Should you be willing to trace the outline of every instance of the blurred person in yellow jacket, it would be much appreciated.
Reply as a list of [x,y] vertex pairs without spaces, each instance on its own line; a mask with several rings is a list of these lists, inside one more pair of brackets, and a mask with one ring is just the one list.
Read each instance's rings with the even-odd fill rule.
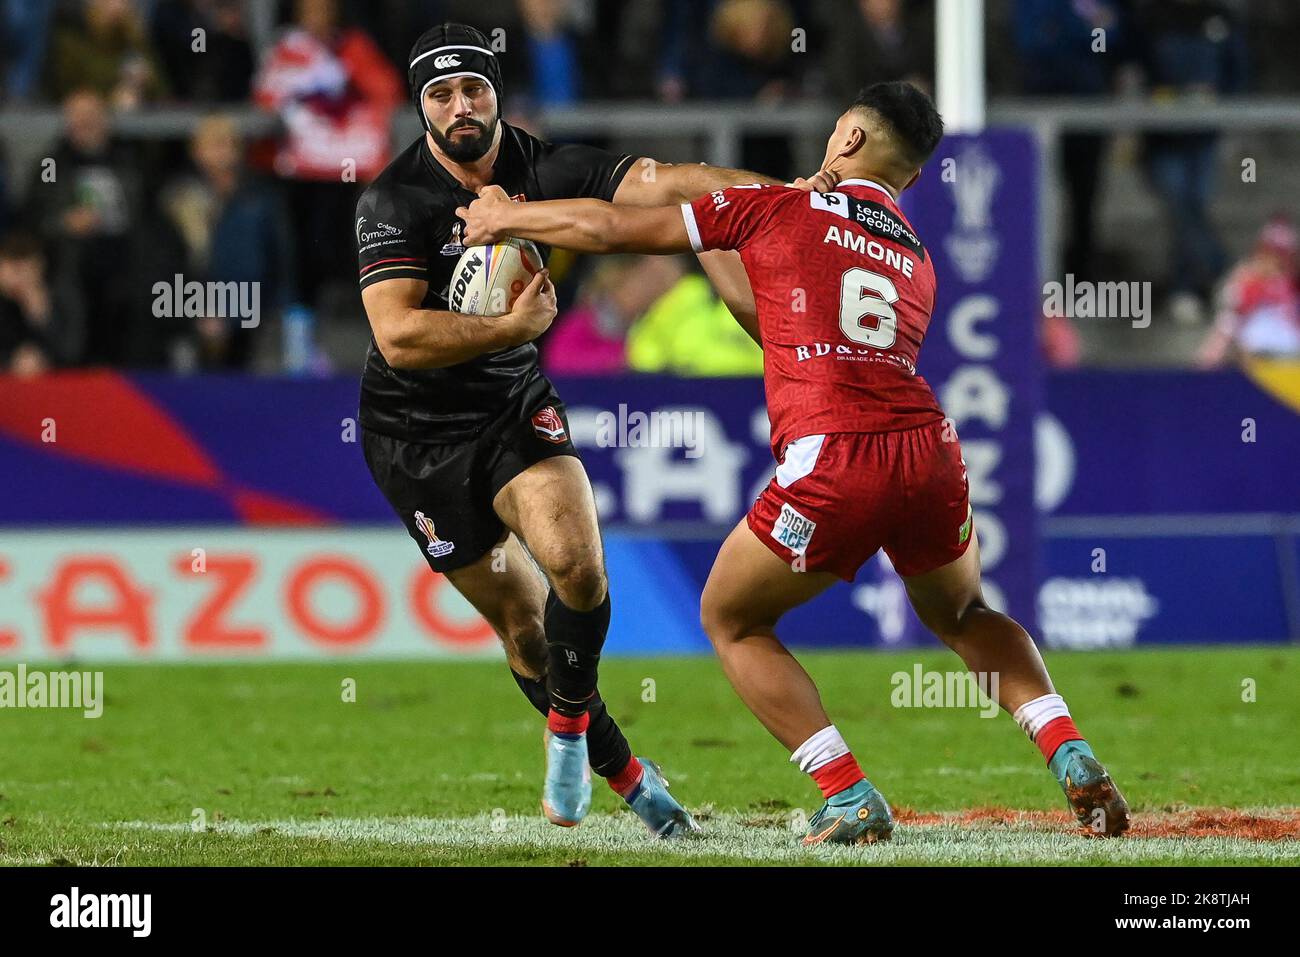
[[627,343],[628,368],[635,372],[666,373],[684,376],[760,376],[763,371],[763,351],[737,322],[716,294],[708,279],[697,273],[688,273],[654,303],[629,331]]

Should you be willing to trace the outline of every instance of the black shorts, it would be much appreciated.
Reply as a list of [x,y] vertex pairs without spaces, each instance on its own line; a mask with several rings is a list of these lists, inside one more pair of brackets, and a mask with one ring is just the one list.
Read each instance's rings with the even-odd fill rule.
[[537,462],[559,455],[578,456],[570,436],[564,404],[546,379],[540,388],[530,388],[471,438],[445,444],[411,442],[366,429],[362,430],[364,456],[374,479],[435,572],[445,573],[474,563],[504,538],[506,528],[492,506],[495,496],[513,478]]

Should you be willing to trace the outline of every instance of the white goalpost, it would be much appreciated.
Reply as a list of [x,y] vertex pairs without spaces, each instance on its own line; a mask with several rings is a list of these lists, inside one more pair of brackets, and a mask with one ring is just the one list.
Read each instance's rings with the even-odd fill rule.
[[936,105],[943,116],[947,131],[957,133],[976,133],[983,130],[985,123],[984,37],[984,0],[938,0],[936,8]]

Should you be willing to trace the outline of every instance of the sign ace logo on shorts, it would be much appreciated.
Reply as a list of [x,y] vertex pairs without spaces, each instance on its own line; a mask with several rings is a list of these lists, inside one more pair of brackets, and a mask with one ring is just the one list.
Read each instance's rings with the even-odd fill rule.
[[428,540],[426,551],[431,557],[442,557],[451,553],[455,546],[451,541],[441,539],[436,535],[434,523],[421,511],[415,511],[414,516],[416,524]]
[[797,555],[804,555],[816,527],[816,523],[805,517],[790,505],[785,503],[778,518],[774,524],[771,535],[774,539]]
[[539,437],[554,444],[564,444],[567,440],[567,433],[563,422],[558,413],[553,406],[547,406],[533,415],[531,421],[534,428]]

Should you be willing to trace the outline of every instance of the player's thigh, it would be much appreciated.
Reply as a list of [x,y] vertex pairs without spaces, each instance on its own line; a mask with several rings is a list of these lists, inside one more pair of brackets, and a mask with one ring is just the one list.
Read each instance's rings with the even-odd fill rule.
[[960,629],[961,618],[972,605],[983,604],[977,531],[972,527],[969,545],[961,556],[945,565],[926,573],[902,577],[911,603],[922,623],[933,632],[941,636],[953,634]]
[[528,677],[540,677],[546,671],[546,651],[543,620],[547,591],[545,582],[519,540],[513,533],[507,532],[497,546],[472,564],[447,572],[447,578],[456,589],[494,629],[502,641],[512,668]]
[[959,445],[942,422],[891,434],[897,471],[896,493],[901,506],[895,528],[883,545],[896,571],[907,585],[915,608],[925,624],[939,634],[949,634],[970,603],[978,599],[980,587],[978,549],[974,542],[974,519],[970,501],[968,480]]
[[[558,589],[604,592],[603,554],[593,493],[581,461],[573,455],[558,455],[536,462],[512,478],[494,498],[494,507],[504,523],[524,540],[531,554]],[[597,604],[603,599],[603,593],[594,597]]]
[[739,639],[756,632],[771,629],[785,613],[811,599],[840,579],[830,572],[803,571],[779,557],[759,539],[746,521],[742,519],[725,540],[712,567],[701,598],[701,623],[715,644]]
[[363,434],[364,457],[376,482],[434,572],[445,575],[452,584],[488,622],[503,642],[511,668],[533,678],[545,671],[544,616],[546,584],[516,536],[511,533],[491,505],[482,474],[483,446],[473,442],[438,446],[406,442],[366,430]]
[[409,442],[363,429],[363,452],[374,481],[412,538],[420,546],[431,569],[442,575],[477,562],[500,542],[507,530],[494,510],[482,482],[477,479],[482,448],[473,441],[435,445]]
[[829,572],[849,582],[886,540],[895,521],[897,509],[890,482],[892,463],[887,437],[870,434],[839,433],[805,436],[790,443],[783,451],[775,476],[757,497],[746,518],[750,529],[761,543],[797,571]]

